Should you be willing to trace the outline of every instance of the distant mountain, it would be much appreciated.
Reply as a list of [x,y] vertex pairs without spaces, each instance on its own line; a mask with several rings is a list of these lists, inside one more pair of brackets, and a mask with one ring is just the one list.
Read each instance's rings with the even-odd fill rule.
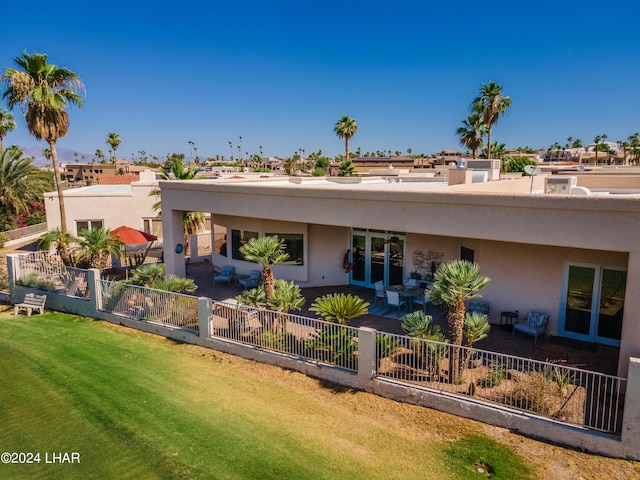
[[[77,152],[71,149],[61,147],[57,147],[58,162],[61,164],[68,163],[75,163],[77,158],[79,163],[88,163],[95,157],[91,154]],[[41,148],[36,147],[24,149],[24,155],[28,157],[35,157],[34,165],[43,166],[47,164],[47,161],[42,152],[49,146],[44,146]],[[81,158],[84,156],[84,160]]]

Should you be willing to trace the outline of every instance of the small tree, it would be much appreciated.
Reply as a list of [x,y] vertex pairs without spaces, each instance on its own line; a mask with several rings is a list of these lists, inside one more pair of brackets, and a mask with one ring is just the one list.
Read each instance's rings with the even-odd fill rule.
[[[440,266],[435,273],[433,283],[429,289],[429,295],[435,305],[446,306],[449,310],[447,316],[449,331],[449,339],[452,345],[460,346],[462,342],[466,308],[464,302],[471,299],[480,298],[479,291],[486,287],[490,280],[489,278],[480,276],[479,265],[463,260],[454,260]],[[449,377],[452,382],[460,368],[458,355],[450,354]]]
[[78,246],[75,251],[77,255],[78,261],[83,263],[89,268],[96,268],[102,271],[109,265],[109,257],[113,255],[118,257],[122,257],[122,252],[121,248],[124,246],[124,242],[117,236],[112,236],[109,229],[98,228],[92,229],[85,229],[79,232]]
[[257,263],[262,267],[262,283],[265,293],[265,304],[271,303],[274,295],[275,279],[270,265],[281,263],[287,260],[289,256],[285,251],[285,244],[284,239],[281,239],[276,236],[266,236],[268,237],[252,238],[246,244],[240,247],[240,251],[243,255],[245,260]]
[[53,245],[65,266],[75,266],[75,259],[72,254],[72,246],[78,242],[78,239],[67,231],[64,231],[59,228],[57,228],[44,234],[40,239],[38,245],[38,249],[42,251],[48,251]]

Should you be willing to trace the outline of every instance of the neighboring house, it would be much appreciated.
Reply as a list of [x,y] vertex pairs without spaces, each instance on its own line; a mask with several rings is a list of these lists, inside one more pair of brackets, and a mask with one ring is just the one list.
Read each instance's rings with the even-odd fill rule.
[[[541,310],[550,314],[548,334],[620,347],[619,374],[626,375],[629,356],[640,356],[640,296],[634,292],[640,282],[640,244],[636,235],[640,221],[640,172],[634,168],[587,172],[573,172],[574,179],[557,175],[472,183],[473,171],[461,169],[449,169],[449,185],[436,178],[317,178],[223,179],[195,182],[176,181],[160,182],[163,206],[163,232],[167,270],[183,277],[186,265],[182,251],[182,211],[210,211],[214,231],[218,225],[227,230],[227,255],[212,254],[213,265],[235,265],[237,273],[248,273],[256,265],[242,260],[238,247],[253,236],[278,235],[286,240],[290,261],[273,269],[277,277],[289,279],[303,286],[355,284],[373,288],[375,282],[382,279],[386,285],[399,284],[413,272],[428,276],[439,264],[459,257],[475,261],[492,281],[481,294],[490,305],[490,321],[498,324],[501,311],[519,311],[522,322],[529,310]],[[344,269],[345,251],[353,269]],[[576,195],[568,194],[574,182],[583,188],[575,188]],[[567,194],[543,194],[547,189]],[[587,195],[589,189],[600,194]]]
[[117,160],[115,164],[109,163],[93,163],[89,164],[81,163],[68,163],[63,166],[63,172],[61,175],[68,184],[83,185],[91,185],[99,182],[100,177],[107,175],[134,175],[139,176],[141,172],[150,168],[148,167],[135,165],[124,160]]
[[[147,170],[140,174],[140,180],[129,184],[118,184],[96,185],[64,190],[64,197],[68,231],[76,236],[81,229],[101,227],[112,229],[125,225],[162,237],[162,224],[157,212],[152,209],[153,205],[160,199],[156,196],[149,196],[150,192],[158,187],[154,171]],[[45,201],[47,220],[47,226],[49,230],[60,227],[60,216],[57,192],[45,193]]]

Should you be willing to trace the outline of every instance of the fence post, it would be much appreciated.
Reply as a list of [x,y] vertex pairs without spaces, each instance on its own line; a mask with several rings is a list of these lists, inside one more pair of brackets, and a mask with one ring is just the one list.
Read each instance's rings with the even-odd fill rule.
[[11,303],[16,303],[15,294],[15,281],[18,277],[19,272],[18,261],[18,254],[8,254],[6,257],[8,276],[9,288]]
[[199,333],[200,338],[210,338],[210,321],[212,313],[213,304],[211,299],[207,297],[199,297],[198,300]]
[[102,310],[102,298],[100,284],[101,275],[99,270],[93,268],[87,270],[87,281],[89,292],[89,299],[93,309],[97,312]]
[[378,332],[374,329],[366,327],[360,327],[358,330],[358,382],[364,386],[375,376],[377,369],[376,334]]
[[640,359],[631,357],[629,361],[623,418],[621,439],[628,457],[638,458],[638,446],[640,443]]

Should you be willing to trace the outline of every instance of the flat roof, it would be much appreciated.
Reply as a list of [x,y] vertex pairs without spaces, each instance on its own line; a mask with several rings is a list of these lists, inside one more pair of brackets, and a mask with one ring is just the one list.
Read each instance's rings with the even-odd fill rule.
[[113,184],[111,185],[95,185],[73,189],[64,190],[64,196],[93,196],[114,195],[132,194],[132,188],[130,184]]

